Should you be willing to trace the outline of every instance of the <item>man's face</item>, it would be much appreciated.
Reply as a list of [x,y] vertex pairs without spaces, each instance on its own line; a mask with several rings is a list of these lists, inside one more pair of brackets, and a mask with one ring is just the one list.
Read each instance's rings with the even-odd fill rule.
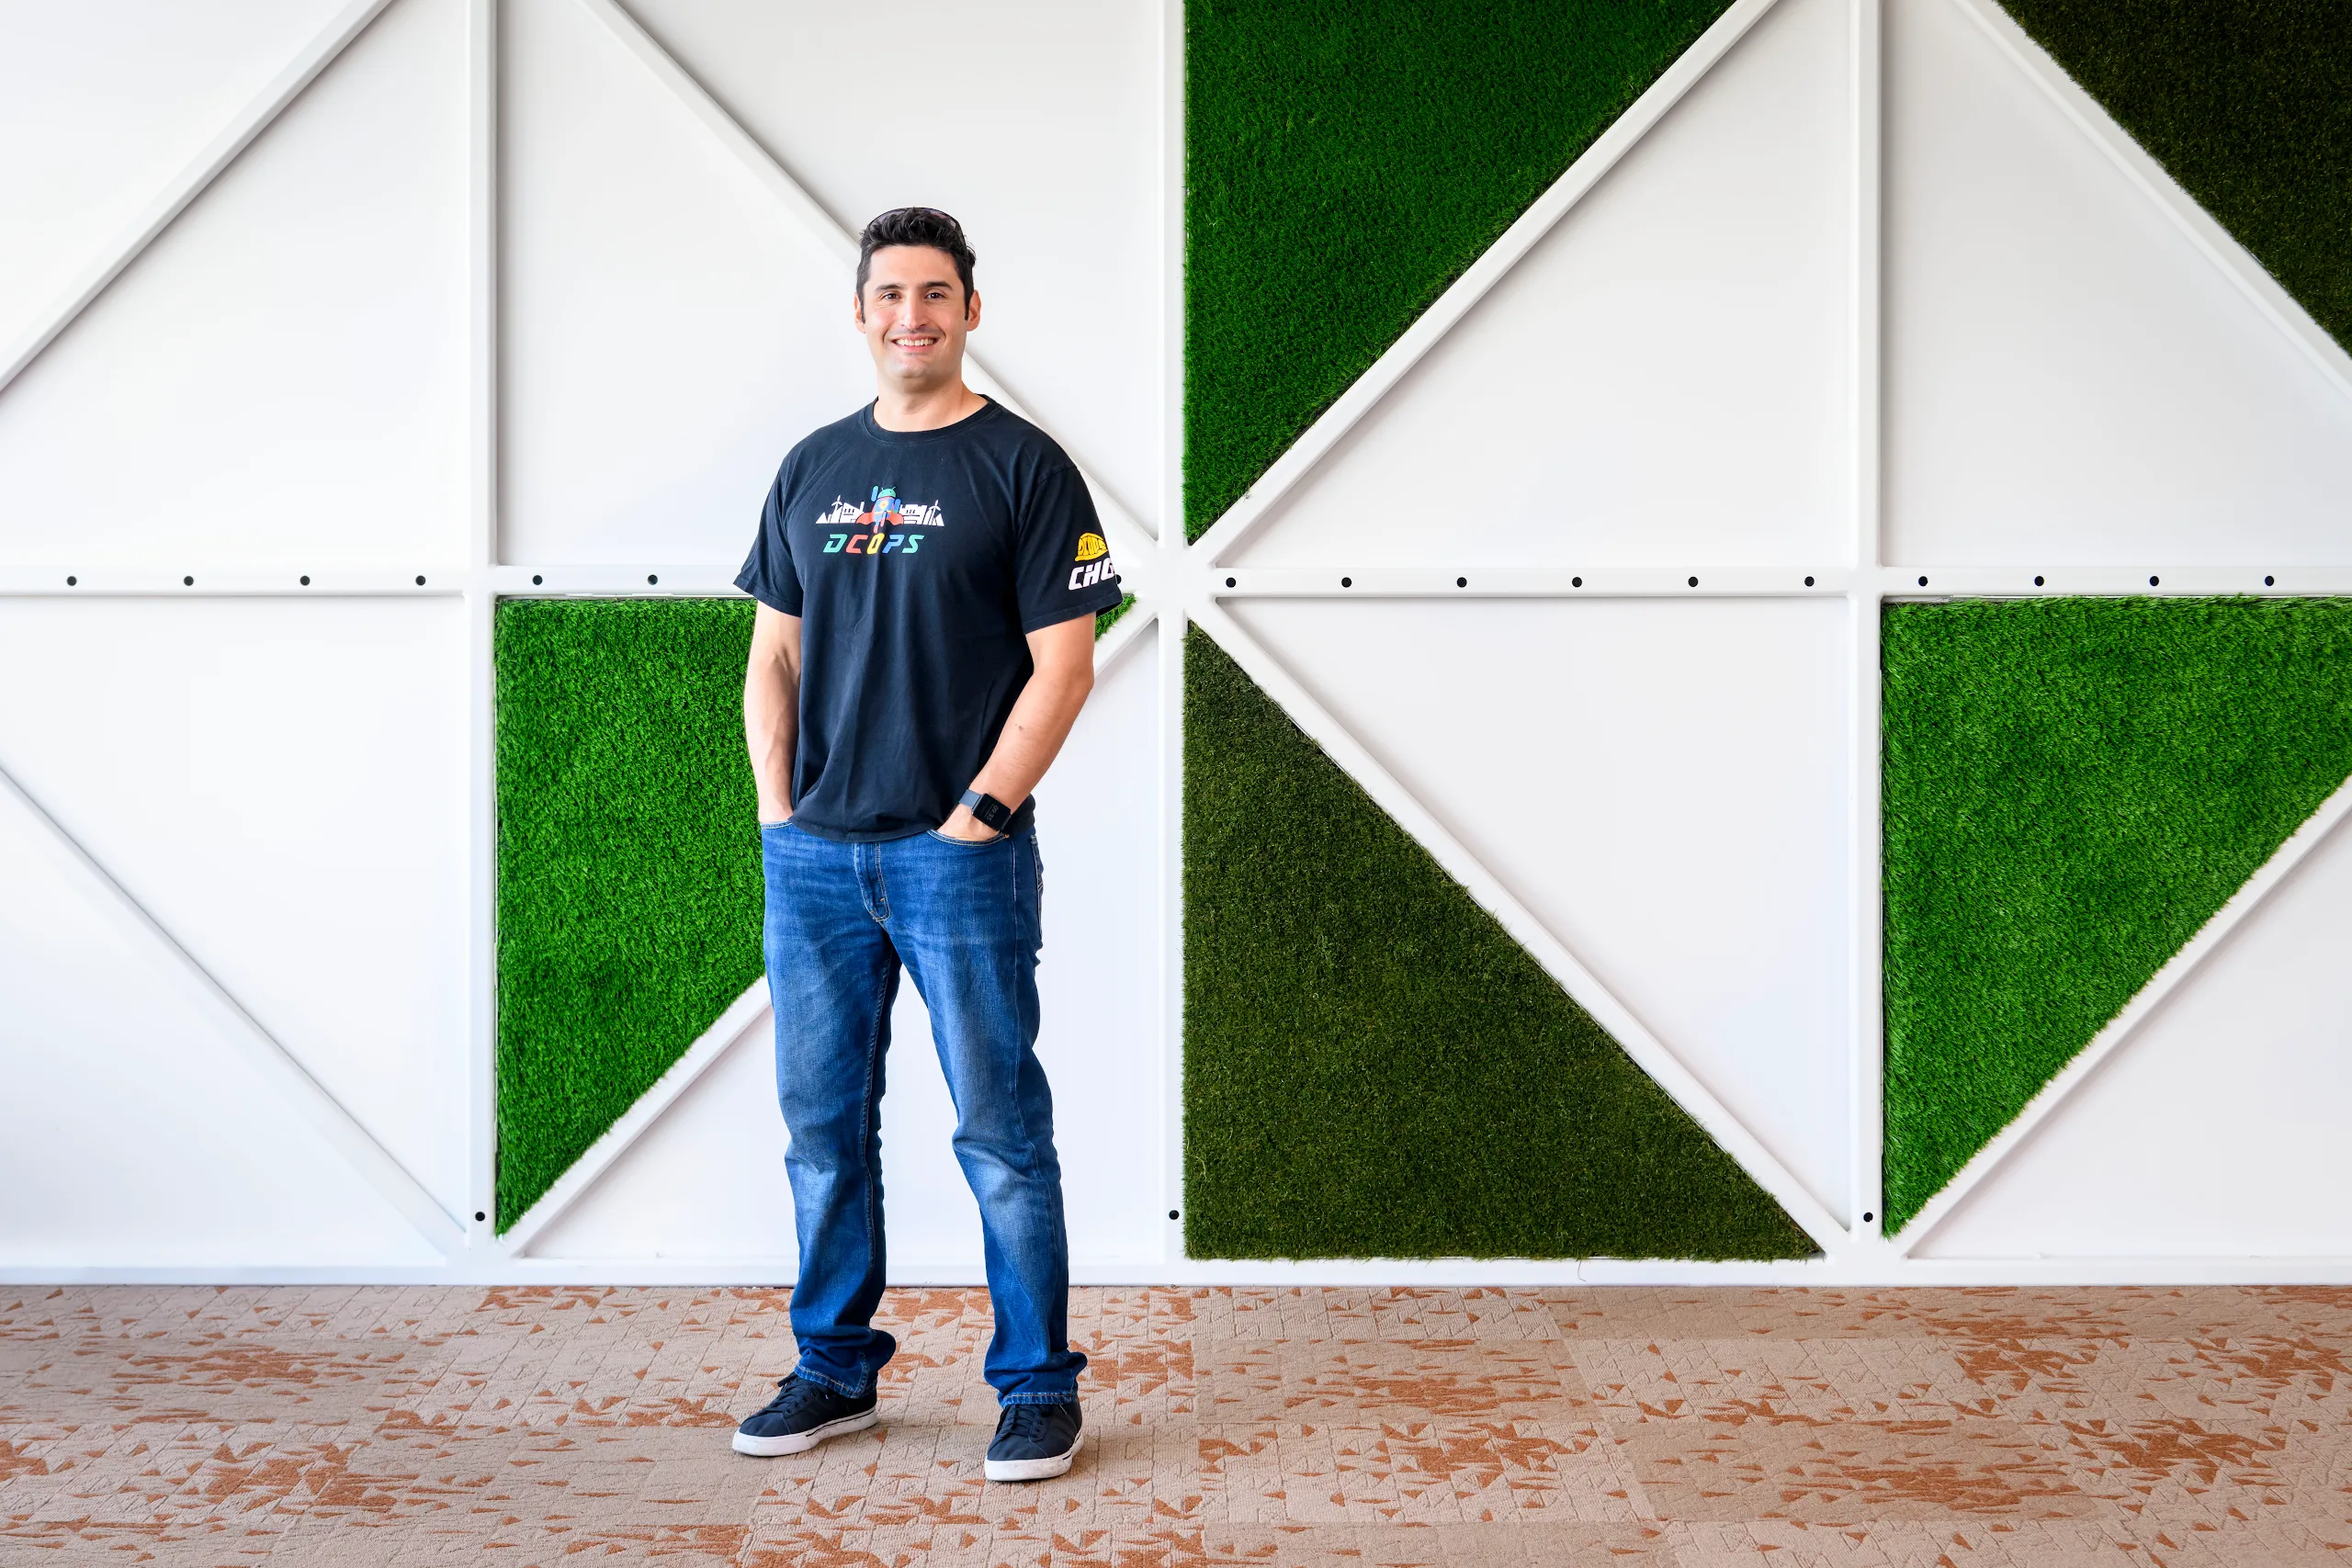
[[980,298],[975,293],[967,300],[951,256],[929,246],[888,246],[872,253],[867,280],[856,305],[858,321],[883,382],[909,393],[948,384],[959,377],[966,336],[979,321]]

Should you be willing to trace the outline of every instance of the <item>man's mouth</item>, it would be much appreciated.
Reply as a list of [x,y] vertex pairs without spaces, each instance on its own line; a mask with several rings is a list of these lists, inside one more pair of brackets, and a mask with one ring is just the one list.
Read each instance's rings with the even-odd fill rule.
[[911,350],[927,349],[936,345],[940,340],[937,335],[910,335],[895,337],[890,340],[894,347]]

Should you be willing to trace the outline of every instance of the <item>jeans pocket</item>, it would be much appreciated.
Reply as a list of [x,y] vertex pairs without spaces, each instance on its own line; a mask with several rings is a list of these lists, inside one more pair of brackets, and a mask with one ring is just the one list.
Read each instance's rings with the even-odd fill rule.
[[988,840],[971,840],[949,837],[933,829],[926,830],[927,836],[939,842],[962,850],[978,850],[989,848],[1006,841],[1008,835],[1000,831]]

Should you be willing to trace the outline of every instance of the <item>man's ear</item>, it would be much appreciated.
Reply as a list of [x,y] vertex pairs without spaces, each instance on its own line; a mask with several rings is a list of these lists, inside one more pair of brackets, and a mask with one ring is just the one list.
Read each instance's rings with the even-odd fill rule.
[[976,328],[979,321],[980,316],[981,298],[975,292],[968,292],[967,298],[965,324],[967,332]]
[[853,312],[854,323],[862,330],[864,323],[862,291],[854,292],[853,300]]

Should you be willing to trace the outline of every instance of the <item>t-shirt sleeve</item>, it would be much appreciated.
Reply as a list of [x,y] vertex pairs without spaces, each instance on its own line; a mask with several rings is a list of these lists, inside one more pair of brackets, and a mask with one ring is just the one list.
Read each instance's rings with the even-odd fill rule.
[[799,616],[803,608],[802,591],[785,524],[790,476],[795,466],[788,457],[765,499],[751,551],[736,581],[736,585],[764,604],[786,615]]
[[1024,635],[1080,615],[1095,614],[1119,604],[1123,596],[1119,578],[1089,491],[1080,472],[1065,459],[1047,468],[1036,483],[1020,521],[1015,569],[1022,629]]

